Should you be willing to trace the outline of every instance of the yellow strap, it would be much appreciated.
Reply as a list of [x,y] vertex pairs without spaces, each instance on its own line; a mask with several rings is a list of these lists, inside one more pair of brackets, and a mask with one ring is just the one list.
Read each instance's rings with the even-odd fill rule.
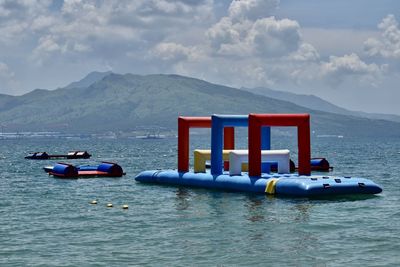
[[267,183],[265,191],[268,194],[275,194],[275,189],[277,181],[278,183],[279,178],[271,178]]

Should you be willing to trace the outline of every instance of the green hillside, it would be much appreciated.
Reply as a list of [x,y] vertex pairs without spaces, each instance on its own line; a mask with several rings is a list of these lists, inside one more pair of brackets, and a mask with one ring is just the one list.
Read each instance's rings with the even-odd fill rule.
[[336,134],[350,136],[377,135],[400,135],[400,124],[382,120],[375,120],[311,110],[291,103],[254,94],[241,90],[209,83],[201,80],[175,75],[152,75],[142,76],[129,74],[121,75],[111,73],[87,87],[74,88],[68,87],[51,91],[45,90],[35,90],[25,95],[16,97],[0,95],[0,122],[9,131],[57,131],[81,133],[93,133],[109,131],[129,131],[142,127],[158,126],[176,130],[177,116],[206,116],[214,113],[227,114],[270,113],[312,113],[312,128],[318,134]]

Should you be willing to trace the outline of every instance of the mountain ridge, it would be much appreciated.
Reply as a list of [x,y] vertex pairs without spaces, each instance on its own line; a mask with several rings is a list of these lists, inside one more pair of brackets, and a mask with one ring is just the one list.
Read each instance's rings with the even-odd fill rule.
[[102,79],[106,76],[113,73],[111,71],[101,72],[97,71],[93,71],[85,76],[85,77],[78,81],[73,82],[64,87],[65,88],[78,88],[87,87],[98,81]]
[[10,130],[53,131],[84,133],[92,133],[110,131],[133,131],[139,127],[163,127],[176,130],[177,116],[208,116],[212,114],[282,113],[310,113],[312,117],[312,128],[318,134],[354,135],[354,136],[375,135],[382,131],[377,129],[390,129],[390,131],[384,131],[384,135],[400,135],[400,123],[329,113],[310,109],[289,102],[258,95],[251,92],[216,84],[193,78],[172,74],[160,74],[144,75],[110,73],[86,87],[65,87],[50,91],[46,90],[37,90],[25,95],[12,97],[8,105],[0,111],[1,124]]
[[400,116],[395,114],[373,113],[368,112],[358,111],[349,110],[334,104],[317,96],[313,95],[299,94],[293,93],[286,91],[280,91],[262,87],[248,88],[242,87],[241,89],[265,96],[281,100],[285,100],[307,108],[339,114],[345,115],[349,115],[373,119],[382,119],[391,121],[400,122]]

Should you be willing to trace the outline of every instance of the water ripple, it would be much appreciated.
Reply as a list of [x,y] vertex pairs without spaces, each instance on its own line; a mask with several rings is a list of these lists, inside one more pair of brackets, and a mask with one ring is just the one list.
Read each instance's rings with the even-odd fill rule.
[[[144,169],[165,168],[176,168],[176,140],[88,140],[1,140],[0,147],[1,184],[0,189],[0,266],[247,266],[399,266],[400,236],[400,185],[398,181],[400,140],[382,141],[345,138],[338,140],[314,140],[312,156],[326,156],[334,167],[333,175],[363,176],[374,180],[383,186],[384,192],[378,197],[350,197],[307,199],[282,198],[167,186],[152,186],[136,183],[132,177]],[[24,154],[33,151],[64,152],[76,148],[90,151],[95,156],[89,160],[77,160],[72,163],[94,163],[100,160],[116,161],[122,165],[128,174],[122,178],[65,180],[52,178],[45,174],[41,168],[55,162],[49,161],[28,161],[23,159]],[[296,142],[287,137],[272,141],[277,148],[288,147],[296,154]],[[190,148],[205,148],[209,146],[209,137],[195,136]],[[106,203],[114,203],[114,208],[107,208]],[[94,198],[98,201],[97,205],[89,204]],[[121,208],[125,204],[129,205],[128,211]],[[240,146],[246,146],[238,141]]]

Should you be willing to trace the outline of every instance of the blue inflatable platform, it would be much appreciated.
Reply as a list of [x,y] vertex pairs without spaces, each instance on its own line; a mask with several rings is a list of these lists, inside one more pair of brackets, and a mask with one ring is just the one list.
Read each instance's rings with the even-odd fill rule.
[[300,176],[297,174],[264,174],[260,177],[249,177],[247,173],[236,176],[230,176],[228,172],[216,176],[208,173],[179,172],[175,170],[153,170],[140,172],[134,179],[140,182],[188,186],[246,192],[303,197],[308,197],[324,195],[368,194],[378,194],[383,190],[376,184],[370,180],[364,178],[348,177],[320,176],[315,175],[311,176]]

